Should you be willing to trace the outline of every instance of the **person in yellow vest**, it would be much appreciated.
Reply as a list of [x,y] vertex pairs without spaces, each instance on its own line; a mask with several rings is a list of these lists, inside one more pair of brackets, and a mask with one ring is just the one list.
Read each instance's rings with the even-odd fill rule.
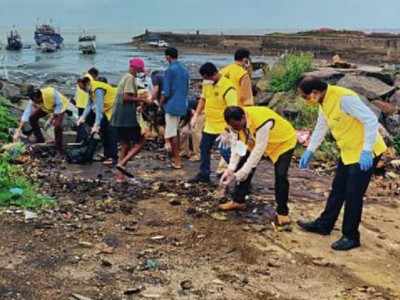
[[54,88],[52,87],[48,87],[40,89],[35,88],[32,86],[28,86],[27,90],[27,94],[31,101],[29,102],[22,115],[21,121],[17,130],[14,136],[14,140],[18,140],[21,134],[22,128],[25,123],[29,122],[32,128],[37,143],[41,143],[46,142],[39,126],[39,120],[49,114],[52,114],[51,121],[50,123],[54,126],[55,142],[56,147],[59,153],[63,154],[63,130],[62,125],[65,113],[69,104],[69,100]]
[[[76,90],[75,98],[76,106],[78,110],[78,116],[80,117],[83,113],[83,112],[86,107],[89,100],[89,94],[85,91],[81,89],[79,83],[79,78]],[[97,80],[99,73],[99,72],[96,68],[92,68],[88,70],[88,72],[83,76],[89,78],[90,82],[94,81],[92,80]]]
[[224,119],[224,111],[227,106],[237,106],[237,93],[232,82],[227,78],[221,75],[215,65],[211,63],[206,63],[200,67],[200,73],[203,78],[202,94],[201,96],[195,112],[191,120],[191,128],[195,127],[199,117],[204,110],[205,124],[202,135],[200,146],[200,172],[194,177],[188,181],[192,183],[201,182],[210,183],[210,173],[211,151],[214,144],[217,140],[225,131],[227,125]]
[[307,168],[316,150],[322,142],[326,134],[330,131],[340,151],[340,157],[338,161],[335,177],[332,184],[332,189],[327,201],[325,209],[317,219],[311,222],[299,221],[299,226],[309,232],[326,235],[331,233],[340,213],[343,204],[345,204],[342,232],[343,236],[337,241],[332,244],[332,249],[342,251],[349,250],[360,246],[360,239],[359,226],[362,216],[363,198],[367,189],[377,163],[386,149],[384,141],[378,130],[379,124],[376,116],[363,102],[357,94],[351,90],[336,86],[329,85],[319,79],[311,77],[305,77],[300,82],[298,86],[299,93],[308,103],[320,106],[317,124],[312,135],[310,143],[300,161],[300,168]]
[[275,198],[277,205],[277,210],[276,225],[283,226],[290,224],[288,203],[289,189],[288,172],[291,160],[297,141],[296,133],[293,127],[288,121],[272,110],[266,107],[249,106],[251,107],[230,107],[225,110],[224,116],[227,123],[229,124],[231,132],[231,156],[228,168],[221,177],[220,183],[223,187],[228,185],[233,181],[237,182],[232,200],[219,206],[223,210],[245,209],[245,198],[249,191],[251,181],[257,166],[263,156],[267,157],[274,163],[275,179]]
[[250,63],[250,51],[246,49],[239,49],[234,53],[234,58],[235,62],[227,66],[220,70],[221,74],[231,80],[238,94],[238,105],[243,107],[246,106],[250,106],[254,105],[254,102],[252,90],[252,84],[250,75],[247,70],[248,70]]
[[114,106],[117,90],[117,89],[107,83],[94,80],[91,82],[88,77],[83,77],[80,82],[80,88],[89,93],[90,97],[86,107],[82,115],[78,121],[78,127],[85,122],[86,118],[91,112],[95,112],[95,117],[94,124],[87,124],[92,126],[91,134],[100,133],[102,138],[104,150],[105,165],[116,165],[118,161],[118,151],[117,147],[116,136],[110,123]]
[[[252,87],[251,76],[249,73],[249,69],[251,69],[250,50],[242,48],[237,50],[234,55],[234,62],[220,70],[221,74],[231,80],[238,94],[238,105],[242,107],[246,106],[250,106],[254,105],[254,101]],[[224,159],[221,159],[218,166],[217,170],[217,174],[222,174],[227,166]]]

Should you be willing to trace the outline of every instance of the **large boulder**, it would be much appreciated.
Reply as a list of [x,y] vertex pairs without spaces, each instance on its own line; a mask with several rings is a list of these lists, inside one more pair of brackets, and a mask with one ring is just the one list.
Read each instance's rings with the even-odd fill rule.
[[320,68],[317,70],[310,72],[305,73],[304,75],[306,76],[310,76],[319,78],[330,83],[336,83],[342,78],[346,75],[345,74],[334,69],[335,68],[330,68],[326,67],[324,68]]
[[348,74],[336,83],[340,86],[351,89],[359,94],[364,96],[370,100],[378,99],[387,97],[395,91],[395,87],[390,86],[378,79],[373,77],[369,77],[358,75],[352,75]]

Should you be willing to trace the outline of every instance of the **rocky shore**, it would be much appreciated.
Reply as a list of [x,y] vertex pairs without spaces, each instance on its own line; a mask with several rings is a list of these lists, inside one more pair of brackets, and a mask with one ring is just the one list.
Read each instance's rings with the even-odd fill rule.
[[149,42],[154,41],[162,40],[181,49],[193,52],[207,52],[232,53],[239,47],[245,47],[250,49],[253,54],[262,55],[278,56],[288,52],[311,52],[316,58],[329,58],[336,54],[343,56],[350,60],[362,63],[372,64],[391,63],[397,63],[400,56],[400,35],[385,33],[374,33],[370,34],[357,31],[338,31],[326,29],[295,33],[290,34],[284,33],[276,33],[261,35],[239,35],[213,34],[203,34],[198,31],[194,33],[154,32],[146,30],[143,34],[133,37],[130,44],[142,49],[151,50],[158,49],[149,45]]

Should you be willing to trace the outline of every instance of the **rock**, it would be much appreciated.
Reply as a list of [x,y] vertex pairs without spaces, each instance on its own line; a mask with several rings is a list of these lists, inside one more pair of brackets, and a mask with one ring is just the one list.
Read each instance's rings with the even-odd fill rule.
[[351,89],[359,94],[364,96],[371,100],[379,98],[383,98],[391,93],[395,91],[395,87],[390,86],[376,78],[357,75],[347,75],[341,79],[337,84],[340,86]]
[[399,110],[400,108],[400,90],[396,91],[390,98],[389,101],[392,105]]
[[193,285],[191,280],[185,280],[181,282],[180,285],[183,291],[184,290],[189,290],[193,288]]
[[161,235],[157,235],[159,236],[154,236],[150,238],[151,240],[156,241],[162,240],[165,239],[165,236]]
[[72,294],[73,299],[80,300],[92,300],[91,298],[78,294]]
[[396,114],[388,116],[387,116],[385,120],[385,127],[389,132],[391,134],[395,136],[399,135],[400,133],[400,114]]
[[325,81],[327,81],[331,83],[334,83],[341,79],[341,78],[345,76],[343,73],[333,68],[328,67],[324,68],[319,68],[318,70],[310,72],[305,73],[304,75],[306,76],[310,76],[319,78]]
[[327,261],[323,259],[315,259],[312,261],[314,265],[325,267],[330,266],[330,263]]
[[89,242],[83,241],[79,241],[79,246],[83,247],[84,248],[92,248],[93,246],[93,244]]
[[114,248],[104,243],[99,243],[101,244],[97,244],[96,247],[98,249],[98,253],[101,254],[112,254],[114,252]]
[[269,260],[267,265],[270,267],[278,268],[282,266],[282,263],[280,262],[276,259],[271,259]]
[[361,100],[367,105],[378,118],[380,118],[382,114],[382,111],[365,97],[366,96],[360,95],[359,95]]
[[213,219],[220,221],[224,221],[228,220],[228,219],[225,214],[219,212],[215,212],[210,215]]
[[144,298],[153,299],[157,299],[161,298],[161,295],[152,293],[143,293],[142,296]]
[[105,258],[101,258],[101,265],[105,267],[110,267],[112,266],[112,262],[108,260]]
[[396,107],[392,104],[388,102],[380,100],[374,100],[376,101],[372,101],[372,104],[376,106],[378,108],[386,115],[391,115],[397,112],[397,111]]
[[171,199],[169,202],[170,205],[175,206],[179,206],[181,205],[181,201],[177,199]]
[[135,286],[124,291],[124,295],[131,295],[139,293],[145,289],[146,288],[142,285],[138,285],[136,286]]
[[26,210],[24,211],[24,215],[25,221],[27,221],[32,220],[37,218],[39,216],[36,213],[28,210]]
[[394,79],[395,79],[393,75],[389,73],[384,73],[381,71],[373,72],[375,71],[369,70],[364,70],[366,71],[362,71],[360,74],[365,76],[375,78],[381,81],[390,86],[393,86],[395,83]]

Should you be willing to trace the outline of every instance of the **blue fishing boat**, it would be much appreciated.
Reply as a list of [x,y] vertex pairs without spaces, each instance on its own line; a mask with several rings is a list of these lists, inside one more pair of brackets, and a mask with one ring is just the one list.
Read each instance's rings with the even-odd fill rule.
[[60,33],[55,31],[54,27],[49,24],[43,24],[36,26],[36,28],[34,38],[36,43],[40,48],[43,43],[54,45],[55,45],[57,49],[61,48],[62,45],[64,40]]

